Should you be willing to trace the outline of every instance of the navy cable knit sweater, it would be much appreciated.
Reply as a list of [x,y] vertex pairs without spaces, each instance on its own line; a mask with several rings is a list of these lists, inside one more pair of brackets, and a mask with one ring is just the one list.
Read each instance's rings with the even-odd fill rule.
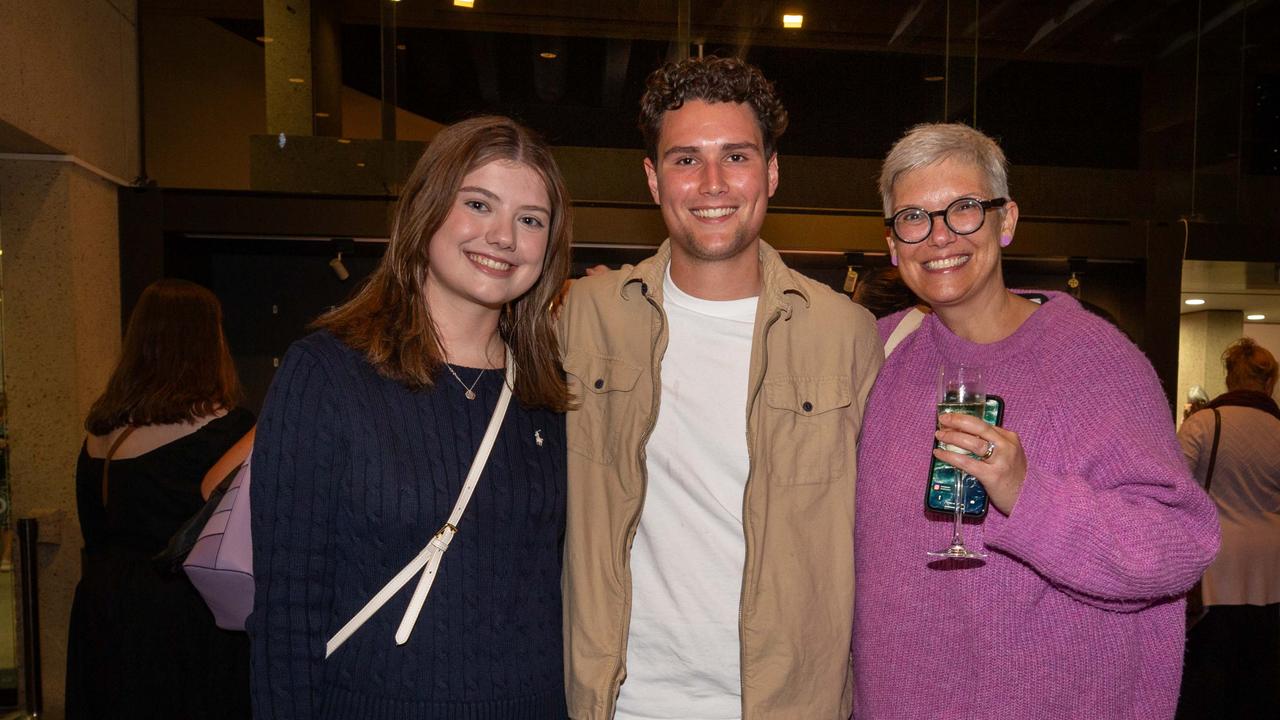
[[[512,402],[487,465],[408,643],[397,647],[393,637],[416,582],[410,582],[328,660],[324,659],[324,642],[420,551],[449,515],[499,395],[503,372],[487,370],[474,388],[478,399],[467,401],[457,381],[444,370],[433,389],[415,392],[378,375],[360,354],[323,331],[293,344],[275,378],[257,428],[251,491],[256,606],[247,623],[252,642],[252,693],[255,719],[268,720],[327,718],[386,720],[538,720],[564,717],[560,582],[565,503],[564,416]],[[458,368],[468,385],[480,370]]]

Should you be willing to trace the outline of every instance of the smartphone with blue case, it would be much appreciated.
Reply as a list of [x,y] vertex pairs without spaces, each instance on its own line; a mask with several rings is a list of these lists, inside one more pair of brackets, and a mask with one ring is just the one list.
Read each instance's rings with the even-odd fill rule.
[[[926,510],[952,515],[954,511],[955,482],[957,477],[964,474],[932,456],[925,499]],[[983,518],[988,511],[988,498],[984,487],[973,476],[966,476],[965,481],[965,504],[964,513],[966,517]],[[1002,424],[1004,405],[1003,399],[995,395],[987,395],[983,411],[983,419],[990,424],[998,426]],[[941,443],[935,439],[934,448],[941,447]]]

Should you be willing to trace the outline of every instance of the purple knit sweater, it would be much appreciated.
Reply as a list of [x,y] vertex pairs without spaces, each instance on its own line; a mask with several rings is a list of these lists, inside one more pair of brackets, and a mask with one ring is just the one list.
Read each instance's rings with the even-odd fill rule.
[[[957,337],[932,316],[901,343],[886,362],[868,402],[858,458],[854,651],[856,720],[919,719],[1172,718],[1179,689],[1184,643],[1184,603],[1181,597],[1212,559],[1219,543],[1215,508],[1191,477],[1180,454],[1168,407],[1150,363],[1121,333],[1065,295],[1050,292],[1050,300],[1007,339],[982,346]],[[983,521],[965,524],[966,544],[990,553],[985,565],[972,567],[926,557],[926,551],[944,548],[950,537],[950,517],[924,512],[926,477],[935,424],[935,378],[943,357],[983,366],[988,392],[1005,398],[1004,426],[1019,433],[1030,465],[1021,494],[1009,517],[992,507]],[[901,318],[901,313],[879,321],[885,338]]]

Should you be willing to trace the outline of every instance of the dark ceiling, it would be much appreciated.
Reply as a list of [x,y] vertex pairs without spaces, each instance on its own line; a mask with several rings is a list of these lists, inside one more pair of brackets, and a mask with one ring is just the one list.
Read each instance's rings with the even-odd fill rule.
[[[310,0],[310,5],[339,5],[344,24],[379,25],[382,3],[394,7],[398,27],[670,41],[680,37],[682,12],[686,12],[689,41],[747,49],[759,45],[942,55],[949,45],[953,55],[972,55],[976,31],[981,57],[1054,62],[1074,62],[1141,67],[1194,47],[1198,26],[1203,38],[1228,29],[1248,43],[1250,53],[1272,73],[1280,69],[1280,15],[1275,0],[1076,0],[1067,3],[1014,0],[908,0],[892,2],[729,0],[477,0],[471,10],[453,6],[451,0]],[[140,0],[141,12],[261,20],[263,0]],[[798,11],[805,15],[805,27],[797,31],[781,29],[781,14]]]
[[[381,95],[381,19],[395,12],[398,105],[442,123],[480,112],[504,112],[524,119],[558,144],[638,148],[634,113],[646,74],[682,49],[747,57],[774,80],[793,118],[782,144],[783,153],[878,158],[901,131],[913,123],[946,119],[968,121],[1001,138],[1014,163],[1126,168],[1188,167],[1192,133],[1199,137],[1199,166],[1243,160],[1246,172],[1280,174],[1280,3],[1270,0],[1079,0],[1068,2],[925,0],[873,2],[638,0],[477,0],[471,10],[452,7],[451,0],[310,0],[341,6],[343,82],[373,96]],[[262,33],[262,3],[242,0],[140,0],[142,13],[194,15],[213,19],[248,39]],[[805,27],[797,31],[780,28],[783,11],[805,13]]]

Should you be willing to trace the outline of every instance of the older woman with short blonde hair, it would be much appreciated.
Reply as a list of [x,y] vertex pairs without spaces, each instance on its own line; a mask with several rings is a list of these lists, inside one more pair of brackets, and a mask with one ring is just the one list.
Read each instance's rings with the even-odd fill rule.
[[[868,401],[858,456],[854,653],[856,717],[862,720],[893,718],[1170,718],[1177,700],[1183,644],[1183,596],[1213,556],[1219,539],[1213,507],[1193,481],[1179,453],[1169,406],[1149,361],[1118,329],[1086,311],[1068,294],[1044,292],[1041,305],[1004,286],[1001,257],[1017,232],[1019,208],[1009,191],[1005,157],[994,140],[964,125],[918,125],[888,153],[881,176],[888,248],[908,287],[934,311],[892,349]],[[927,511],[924,500],[934,457],[976,478],[990,499],[991,510],[965,524],[964,543],[988,556],[983,560],[936,559],[928,555],[951,536],[951,515]],[[981,370],[989,393],[1004,398],[1003,428],[965,414],[936,414],[936,379],[943,362]],[[882,337],[893,336],[907,311],[879,320]],[[932,449],[936,440],[960,451]]]

